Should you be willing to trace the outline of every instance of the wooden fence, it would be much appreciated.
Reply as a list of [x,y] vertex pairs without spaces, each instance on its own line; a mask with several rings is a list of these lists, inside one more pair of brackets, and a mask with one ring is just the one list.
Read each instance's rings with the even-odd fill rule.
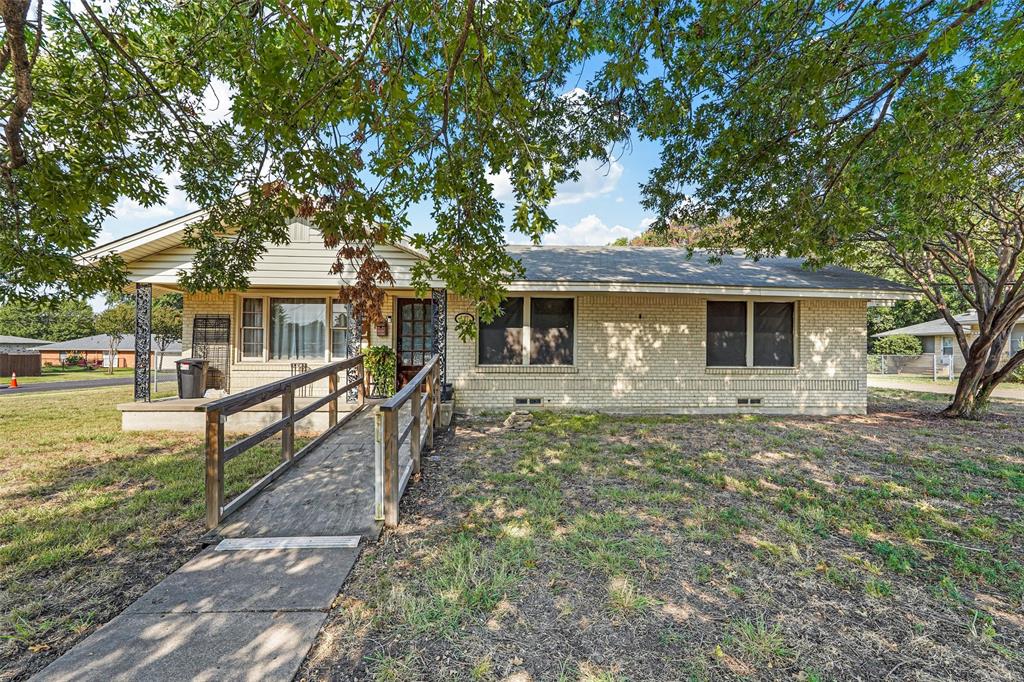
[[[201,405],[196,409],[206,412],[206,521],[208,528],[215,528],[223,518],[237,509],[319,444],[328,436],[361,411],[366,403],[365,376],[363,355],[336,362],[284,379]],[[281,464],[227,504],[224,499],[224,464],[280,432],[281,434]],[[227,447],[224,444],[224,425],[227,417],[277,397],[281,398],[281,419]],[[328,429],[297,452],[294,451],[295,424],[324,405],[328,405]],[[299,409],[295,410],[295,395],[307,386],[324,378],[328,379],[328,394]],[[338,420],[338,399],[352,389],[358,389],[358,405],[342,419]],[[347,375],[347,370],[356,368],[357,378],[339,387],[339,374]]]
[[14,352],[12,353],[0,353],[0,376],[5,377],[11,376],[12,372],[20,376],[41,376],[41,356],[39,352]]
[[[388,527],[397,527],[399,520],[399,502],[410,479],[421,472],[421,456],[425,449],[433,448],[434,430],[440,427],[440,405],[441,401],[439,355],[434,355],[424,367],[396,394],[378,406],[375,415],[375,517],[378,521],[383,520]],[[402,409],[406,403],[410,403],[411,418],[407,426],[399,433],[399,417]],[[402,446],[407,440],[410,444],[410,461],[403,467],[399,456]]]

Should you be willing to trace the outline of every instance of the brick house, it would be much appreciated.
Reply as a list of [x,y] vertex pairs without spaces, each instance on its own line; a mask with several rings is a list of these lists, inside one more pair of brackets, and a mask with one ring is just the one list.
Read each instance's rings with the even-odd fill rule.
[[[357,323],[336,296],[343,276],[328,274],[335,254],[324,247],[316,228],[298,219],[289,226],[291,243],[271,246],[250,275],[248,291],[184,295],[183,355],[209,357],[216,386],[233,393],[357,353],[362,346],[384,344],[397,350],[399,381],[413,374],[434,351],[442,353],[445,381],[453,386],[456,408],[463,411],[504,410],[518,407],[565,408],[627,413],[736,412],[839,414],[866,411],[866,307],[914,297],[908,287],[843,268],[805,269],[799,259],[782,258],[755,260],[729,255],[719,261],[678,249],[633,247],[509,246],[526,273],[510,285],[502,314],[487,324],[477,319],[471,302],[448,292],[443,281],[431,282],[428,296],[418,296],[411,283],[411,266],[424,256],[406,244],[382,245],[376,251],[389,262],[395,281],[383,302],[387,323],[373,329]],[[178,273],[192,268],[192,250],[181,242],[186,224],[202,215],[197,212],[101,246],[84,255],[119,254],[139,289],[179,291]],[[477,338],[464,340],[455,333],[457,316],[477,323]]]

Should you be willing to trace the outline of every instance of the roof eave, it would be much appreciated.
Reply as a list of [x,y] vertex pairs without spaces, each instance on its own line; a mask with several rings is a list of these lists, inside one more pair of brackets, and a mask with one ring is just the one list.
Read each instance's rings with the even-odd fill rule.
[[540,291],[595,293],[666,293],[731,296],[783,296],[793,298],[835,298],[886,301],[913,300],[919,297],[915,292],[898,290],[792,287],[705,285],[642,283],[630,282],[591,282],[516,280],[509,284],[508,290],[517,292]]

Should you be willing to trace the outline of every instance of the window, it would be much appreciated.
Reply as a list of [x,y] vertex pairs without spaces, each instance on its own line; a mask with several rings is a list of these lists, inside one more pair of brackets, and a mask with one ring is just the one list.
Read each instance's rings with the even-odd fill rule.
[[263,358],[264,331],[263,300],[258,298],[244,298],[242,305],[242,358]]
[[943,337],[942,342],[942,355],[947,356],[953,356],[953,339],[950,337]]
[[532,298],[530,302],[530,364],[541,365],[573,365],[573,344],[574,300],[570,298]]
[[795,303],[789,302],[707,301],[707,337],[706,362],[708,367],[795,367]]
[[348,356],[350,327],[350,316],[351,306],[335,299],[331,304],[331,350],[333,358],[344,358]]
[[572,365],[574,361],[574,316],[575,298],[535,297],[513,297],[505,300],[499,313],[491,323],[481,322],[479,328],[478,365]]
[[324,359],[326,350],[325,346],[326,324],[325,315],[326,311],[325,300],[320,298],[313,299],[281,298],[270,300],[270,359],[275,360],[308,359]]
[[793,341],[794,321],[794,303],[756,302],[753,305],[753,365],[759,367],[794,367],[794,345]]
[[717,367],[721,366],[730,367],[746,366],[747,340],[747,306],[746,302],[722,301],[709,301],[707,305],[707,366]]
[[501,309],[491,322],[480,322],[479,334],[478,359],[481,365],[508,365],[523,364],[523,354],[524,298],[509,298],[504,301]]

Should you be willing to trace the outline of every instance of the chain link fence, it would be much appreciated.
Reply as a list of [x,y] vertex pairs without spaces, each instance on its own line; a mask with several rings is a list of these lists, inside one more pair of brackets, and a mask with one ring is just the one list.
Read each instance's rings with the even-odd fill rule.
[[926,353],[917,355],[884,355],[872,354],[868,355],[868,373],[878,375],[897,375],[929,378],[933,380],[945,379],[952,380],[957,376],[962,368],[961,364],[955,356],[938,353]]

